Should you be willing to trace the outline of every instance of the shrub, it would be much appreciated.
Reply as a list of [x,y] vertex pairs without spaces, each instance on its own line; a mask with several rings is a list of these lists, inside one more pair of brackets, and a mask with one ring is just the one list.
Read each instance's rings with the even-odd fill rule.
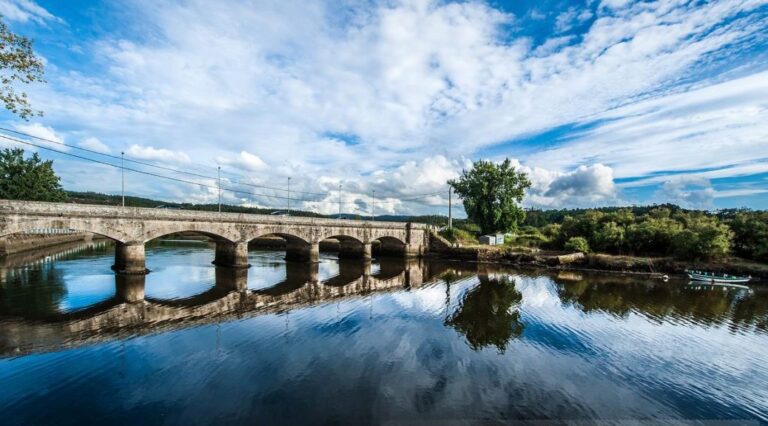
[[451,228],[441,231],[438,233],[449,241],[453,243],[459,242],[462,243],[477,243],[476,237],[471,233],[465,230],[456,228]]
[[586,239],[582,237],[571,237],[564,245],[565,250],[577,252],[588,253],[590,252],[589,245]]

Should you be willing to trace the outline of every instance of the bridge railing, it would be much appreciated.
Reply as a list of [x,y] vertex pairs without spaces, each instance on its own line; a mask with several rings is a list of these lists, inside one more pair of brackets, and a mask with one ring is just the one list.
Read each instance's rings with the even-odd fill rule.
[[[204,220],[209,221],[272,224],[319,225],[341,227],[361,227],[395,229],[401,229],[407,226],[407,222],[392,222],[308,217],[292,216],[277,216],[260,214],[198,211],[188,210],[174,210],[147,208],[93,205],[66,203],[56,203],[10,200],[0,200],[0,215],[22,214],[40,216],[96,217],[171,220]],[[430,225],[418,223],[412,223],[410,228],[422,230],[430,229]]]

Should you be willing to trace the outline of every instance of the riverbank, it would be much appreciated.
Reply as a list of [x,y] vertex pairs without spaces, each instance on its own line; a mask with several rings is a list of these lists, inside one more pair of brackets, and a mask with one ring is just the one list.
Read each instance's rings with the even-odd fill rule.
[[656,258],[614,255],[595,253],[588,254],[578,253],[569,253],[503,246],[468,246],[458,247],[439,236],[432,234],[430,244],[430,257],[446,260],[501,264],[517,266],[526,266],[559,270],[574,270],[643,275],[661,274],[685,277],[685,269],[694,269],[721,272],[737,275],[752,276],[754,282],[768,282],[768,265],[737,258],[730,258],[722,261],[708,262],[684,262],[670,257]]

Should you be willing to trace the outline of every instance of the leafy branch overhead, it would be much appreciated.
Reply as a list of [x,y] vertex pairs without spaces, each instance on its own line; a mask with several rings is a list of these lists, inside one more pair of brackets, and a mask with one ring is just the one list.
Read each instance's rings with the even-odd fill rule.
[[26,120],[35,115],[42,115],[42,111],[34,111],[30,104],[26,93],[17,91],[15,87],[18,84],[28,84],[36,82],[43,82],[44,66],[42,59],[36,56],[32,48],[32,41],[26,37],[15,34],[9,30],[6,24],[0,18],[0,98],[6,109]]

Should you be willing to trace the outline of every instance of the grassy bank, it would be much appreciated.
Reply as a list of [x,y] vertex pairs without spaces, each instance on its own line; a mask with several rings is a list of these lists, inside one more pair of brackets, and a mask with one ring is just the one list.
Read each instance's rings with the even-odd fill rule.
[[665,257],[658,257],[615,255],[602,253],[591,253],[587,254],[550,250],[542,250],[535,248],[511,245],[495,246],[480,245],[470,240],[462,244],[457,241],[452,241],[433,233],[431,242],[432,248],[431,256],[449,260],[496,263],[563,269],[609,271],[618,273],[684,275],[684,271],[689,268],[729,273],[740,275],[751,275],[757,281],[768,282],[768,264],[761,263],[736,257],[730,257],[715,261],[682,261],[669,256]]

